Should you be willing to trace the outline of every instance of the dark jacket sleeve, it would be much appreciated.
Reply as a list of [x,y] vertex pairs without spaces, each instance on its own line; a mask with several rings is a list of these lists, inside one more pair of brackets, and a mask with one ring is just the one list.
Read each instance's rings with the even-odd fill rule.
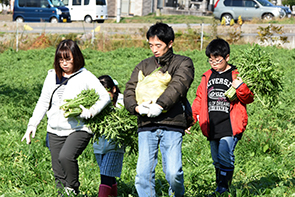
[[135,108],[137,105],[137,103],[135,95],[135,90],[138,80],[138,71],[139,73],[138,64],[133,71],[129,80],[126,84],[125,86],[124,95],[124,105],[127,110],[132,114],[136,114],[135,109]]
[[186,97],[187,91],[189,90],[190,86],[194,79],[194,66],[192,60],[188,57],[175,55],[179,57],[173,59],[175,60],[171,63],[175,66],[169,66],[168,71],[172,78],[168,86],[163,93],[158,99],[156,103],[163,107],[165,109],[163,110],[168,110],[176,103],[182,98]]

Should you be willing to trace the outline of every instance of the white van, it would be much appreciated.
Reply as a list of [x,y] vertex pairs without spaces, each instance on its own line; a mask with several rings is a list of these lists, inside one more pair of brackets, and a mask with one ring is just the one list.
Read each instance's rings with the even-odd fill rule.
[[70,13],[72,22],[73,21],[83,21],[83,20],[87,23],[91,23],[92,21],[96,21],[100,23],[102,23],[108,18],[107,13],[107,7],[106,0],[63,0],[63,4],[64,3],[67,8],[68,6]]

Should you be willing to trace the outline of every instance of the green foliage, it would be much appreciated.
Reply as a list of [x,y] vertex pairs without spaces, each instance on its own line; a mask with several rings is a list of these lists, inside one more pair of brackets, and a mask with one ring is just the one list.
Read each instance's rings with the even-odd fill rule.
[[156,16],[156,14],[155,13],[144,16],[124,17],[121,18],[120,23],[152,23],[161,22],[170,24],[172,23],[176,24],[181,23],[188,23],[192,24],[199,23],[209,23],[211,19],[211,16],[205,16],[185,15],[164,15]]
[[81,114],[82,110],[79,106],[81,105],[86,108],[88,109],[95,104],[98,99],[99,99],[99,95],[95,92],[95,89],[90,89],[92,90],[86,89],[88,90],[82,90],[75,98],[71,99],[65,100],[66,103],[60,106],[60,109],[64,110],[64,115],[66,118],[71,117],[75,117]]
[[132,154],[132,153],[136,154],[138,149],[137,136],[137,116],[131,115],[123,105],[121,108],[114,108],[111,104],[105,108],[97,115],[93,118],[86,120],[86,124],[90,127],[94,134],[93,141],[97,141],[103,134],[105,137],[105,139],[110,140],[114,143],[121,147],[123,146],[127,147],[127,153]]
[[[27,125],[40,94],[44,80],[49,69],[53,68],[53,63],[55,48],[41,50],[15,51],[11,49],[5,50],[0,57],[0,101],[1,105],[0,116],[0,149],[0,195],[15,197],[22,196],[26,197],[37,196],[56,196],[55,183],[51,166],[50,152],[45,145],[46,127],[46,117],[42,120],[37,129],[36,136],[30,145],[20,141],[26,130]],[[254,196],[292,196],[295,192],[295,174],[294,169],[295,147],[295,105],[293,96],[295,92],[294,84],[295,60],[294,50],[281,49],[274,47],[262,47],[266,54],[272,54],[271,59],[276,65],[277,69],[284,72],[283,83],[284,88],[279,95],[277,107],[270,109],[263,108],[261,103],[256,101],[247,106],[249,117],[247,129],[235,150],[235,168],[234,177],[231,189],[231,196],[245,197]],[[210,145],[199,129],[199,125],[195,125],[191,130],[192,134],[183,136],[182,154],[186,197],[197,196],[204,196],[216,190],[214,168],[210,154]],[[104,52],[88,49],[82,51],[85,58],[86,68],[97,76],[108,74],[118,81],[121,92],[125,90],[125,83],[129,80],[132,70],[142,60],[152,55],[149,49],[137,48],[123,48],[112,51]],[[93,153],[92,142],[78,159],[80,171],[81,194],[85,194],[89,197],[97,196],[100,180],[99,169]],[[137,153],[124,156],[122,174],[118,181],[118,192],[120,197],[137,197],[134,183],[136,172]],[[196,50],[182,51],[174,50],[179,54],[191,57],[195,66],[195,79],[188,93],[188,100],[192,103],[203,73],[210,68],[204,50],[200,51]],[[168,184],[163,173],[161,163],[162,163],[160,152],[156,172],[156,190],[158,196],[168,196]],[[241,55],[240,50],[250,50],[251,45],[231,45],[231,62]]]
[[[294,4],[295,6],[295,0],[282,0],[282,4],[285,5],[290,5],[291,8]],[[293,11],[294,11],[294,10],[293,9]]]
[[283,72],[279,69],[277,64],[275,64],[271,57],[271,54],[263,50],[263,48],[256,44],[252,47],[244,50],[240,50],[240,55],[233,59],[234,65],[236,65],[239,71],[239,75],[247,85],[252,92],[254,93],[256,98],[266,107],[274,107],[278,102],[279,98],[279,94],[282,90]]

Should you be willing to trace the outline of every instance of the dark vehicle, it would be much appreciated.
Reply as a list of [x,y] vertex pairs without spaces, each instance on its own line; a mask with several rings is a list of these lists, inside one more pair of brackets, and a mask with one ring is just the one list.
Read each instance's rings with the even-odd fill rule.
[[60,0],[15,0],[13,14],[13,21],[22,22],[49,22],[53,23],[62,22],[71,22],[71,18],[69,10]]

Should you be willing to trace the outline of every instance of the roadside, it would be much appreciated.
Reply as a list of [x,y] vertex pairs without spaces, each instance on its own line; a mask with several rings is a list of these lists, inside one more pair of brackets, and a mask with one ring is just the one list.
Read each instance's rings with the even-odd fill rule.
[[[94,34],[99,34],[105,36],[105,40],[109,40],[106,38],[112,38],[124,40],[129,36],[138,38],[143,36],[148,27],[160,19],[156,17],[146,16],[148,18],[153,18],[153,20],[148,22],[145,20],[137,20],[143,17],[129,17],[128,20],[133,18],[138,22],[131,20],[128,23],[124,18],[121,23],[110,22],[115,19],[109,19],[108,22],[102,23],[87,23],[80,21],[69,23],[46,23],[42,22],[28,23],[27,22],[19,23],[12,21],[12,14],[0,14],[0,43],[14,39],[16,36],[16,32],[18,32],[22,35],[31,35],[35,36],[44,33],[51,35],[77,34],[83,38],[87,39],[91,39]],[[258,33],[260,27],[265,28],[271,24],[278,26],[282,26],[284,32],[282,36],[287,36],[289,41],[290,42],[283,45],[287,48],[295,48],[295,27],[294,22],[290,24],[295,18],[287,19],[288,23],[284,24],[283,20],[273,21],[275,23],[260,23],[260,21],[254,19],[250,22],[246,22],[238,29],[238,25],[230,26],[223,26],[217,21],[212,19],[206,23],[202,23],[203,20],[195,18],[192,24],[185,20],[187,16],[183,16],[179,16],[179,21],[186,21],[182,23],[168,23],[178,35],[187,34],[191,36],[196,36],[200,34],[200,32],[204,32],[205,36],[209,36],[212,34],[237,36],[233,40],[238,38],[241,42],[248,43],[252,43],[256,42]],[[170,18],[176,16],[161,16]],[[164,19],[162,22],[166,22]]]
[[3,22],[12,22],[12,14],[0,14],[0,21]]

